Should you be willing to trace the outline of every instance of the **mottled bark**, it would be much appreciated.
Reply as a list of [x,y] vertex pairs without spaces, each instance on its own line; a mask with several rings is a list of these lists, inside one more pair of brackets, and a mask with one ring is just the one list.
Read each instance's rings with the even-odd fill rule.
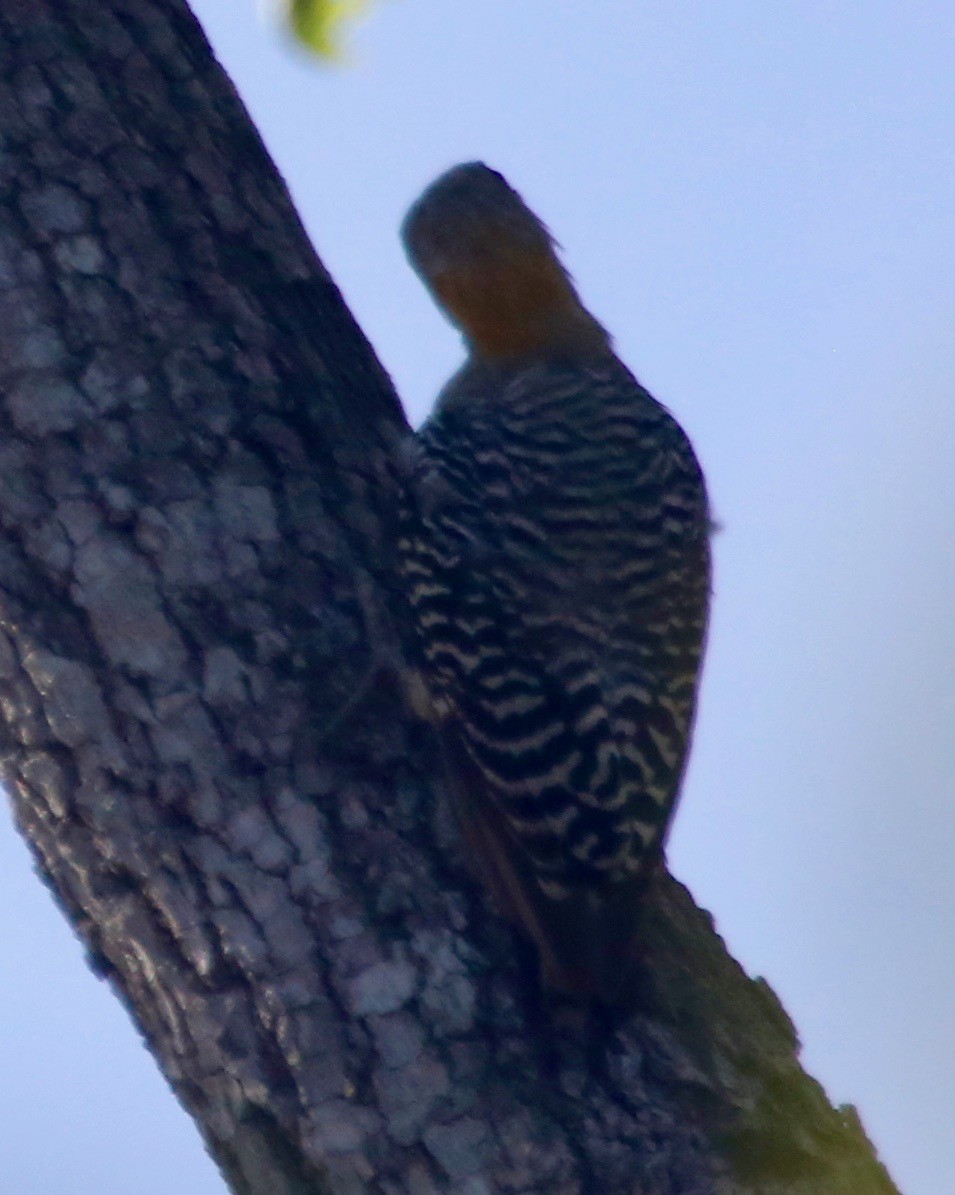
[[851,1110],[835,1111],[797,1064],[794,1031],[767,986],[747,980],[681,886],[663,878],[648,905],[646,997],[639,1011],[617,1023],[540,1009],[530,993],[528,956],[469,880],[442,804],[431,745],[385,670],[340,724],[334,717],[380,659],[399,657],[402,607],[391,579],[394,446],[407,429],[391,387],[314,253],[242,107],[180,0],[1,0],[0,5],[0,627],[0,743],[15,815],[57,900],[130,1013],[235,1192],[251,1195],[333,1192],[817,1193],[893,1191]]

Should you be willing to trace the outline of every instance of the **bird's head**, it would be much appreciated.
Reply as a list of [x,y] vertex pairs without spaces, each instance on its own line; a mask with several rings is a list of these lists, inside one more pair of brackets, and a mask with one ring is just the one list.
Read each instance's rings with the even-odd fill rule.
[[609,352],[608,335],[581,305],[572,281],[559,260],[551,233],[500,174],[479,161],[455,166],[430,185],[409,210],[402,227],[402,236],[410,261],[451,321],[462,330],[474,354],[494,360],[509,360],[584,350]]

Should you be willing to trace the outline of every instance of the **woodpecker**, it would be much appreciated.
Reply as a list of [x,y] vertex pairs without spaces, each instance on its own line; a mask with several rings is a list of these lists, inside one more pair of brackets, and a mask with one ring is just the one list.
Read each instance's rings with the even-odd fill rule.
[[406,216],[401,233],[412,266],[465,341],[468,359],[442,390],[417,439],[399,555],[420,651],[420,668],[448,768],[454,800],[480,872],[506,914],[521,925],[538,947],[544,987],[613,1004],[623,1004],[639,952],[639,910],[642,891],[661,860],[690,744],[710,593],[709,511],[704,479],[690,442],[673,416],[642,387],[615,354],[608,333],[583,306],[546,227],[500,174],[478,161],[453,167],[425,190]]

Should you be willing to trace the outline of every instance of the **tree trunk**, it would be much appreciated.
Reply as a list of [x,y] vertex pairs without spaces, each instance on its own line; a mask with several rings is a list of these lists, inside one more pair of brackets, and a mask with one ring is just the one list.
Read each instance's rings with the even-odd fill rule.
[[381,660],[400,660],[404,617],[392,570],[395,447],[408,430],[389,382],[308,243],[287,195],[239,101],[181,0],[1,0],[0,27],[3,199],[0,211],[0,700],[4,772],[18,824],[57,900],[133,1017],[235,1193],[261,1195],[369,1192],[796,1193],[894,1192],[851,1109],[832,1110],[818,1085],[798,1069],[795,1033],[768,986],[746,978],[682,886],[663,876],[647,902],[646,999],[628,1019],[541,1008],[532,988],[533,960],[471,882],[442,800],[435,750]]

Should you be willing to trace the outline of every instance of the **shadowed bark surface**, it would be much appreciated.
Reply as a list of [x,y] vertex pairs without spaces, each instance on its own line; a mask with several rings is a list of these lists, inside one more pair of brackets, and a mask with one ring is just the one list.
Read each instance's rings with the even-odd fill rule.
[[647,904],[646,998],[632,1016],[614,1023],[566,1009],[544,1014],[531,992],[532,961],[470,881],[442,803],[435,751],[386,669],[342,724],[334,717],[380,659],[400,659],[402,612],[390,555],[398,480],[392,461],[407,427],[389,383],[310,246],[257,135],[184,4],[174,0],[6,0],[0,3],[0,747],[15,816],[54,895],[134,1020],[237,1194],[558,1192],[568,1195],[853,1195],[894,1191],[851,1109],[835,1110],[798,1065],[795,1033],[768,986],[747,980],[682,886],[663,876]]

